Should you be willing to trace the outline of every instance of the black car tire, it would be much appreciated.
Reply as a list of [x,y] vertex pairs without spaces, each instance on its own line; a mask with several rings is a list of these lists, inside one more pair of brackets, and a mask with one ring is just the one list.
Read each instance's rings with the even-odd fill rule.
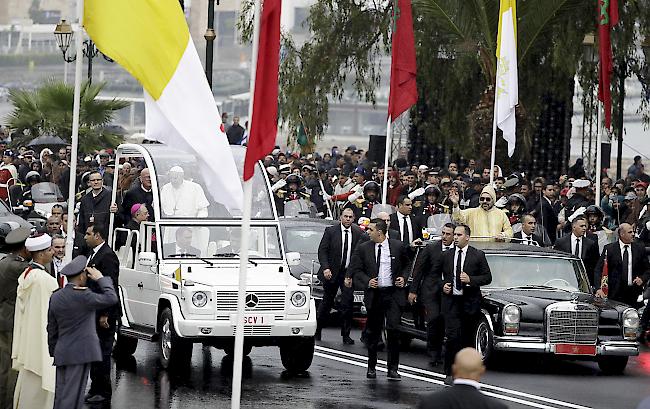
[[280,354],[282,363],[288,373],[295,374],[299,374],[308,370],[311,365],[314,355],[315,341],[313,336],[311,337],[299,337],[287,339],[280,344]]
[[628,360],[628,356],[600,356],[597,361],[599,367],[602,372],[608,375],[615,375],[622,374],[627,366]]
[[168,369],[174,367],[181,367],[189,365],[191,360],[193,343],[186,340],[178,336],[175,330],[172,317],[172,313],[169,308],[165,308],[161,314],[159,324],[160,335],[159,339],[160,353],[160,361],[163,368]]
[[475,334],[475,347],[481,356],[484,363],[486,366],[489,363],[494,353],[494,344],[493,346],[494,335],[489,323],[484,316],[479,322],[476,329]]
[[118,333],[116,338],[116,342],[113,351],[113,355],[119,358],[133,355],[137,348],[138,342],[138,338],[129,337]]

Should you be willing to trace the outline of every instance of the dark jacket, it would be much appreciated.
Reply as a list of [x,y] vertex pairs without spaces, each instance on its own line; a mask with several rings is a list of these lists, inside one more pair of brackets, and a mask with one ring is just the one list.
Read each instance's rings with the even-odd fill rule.
[[94,292],[87,288],[77,288],[72,284],[68,284],[62,289],[55,291],[50,298],[47,324],[49,353],[54,359],[54,366],[74,365],[102,361],[102,354],[99,339],[96,332],[95,311],[105,309],[113,306],[118,302],[118,298],[110,278],[103,277],[95,283],[100,292]]
[[[544,245],[544,241],[543,238],[538,235],[533,233],[532,235],[532,239],[541,247],[545,246]],[[521,232],[516,232],[518,233],[514,233],[513,238],[515,239],[520,239],[514,241],[518,244],[528,244],[521,241],[523,237],[523,233]]]
[[21,257],[10,253],[0,261],[0,331],[9,332],[13,330],[14,324],[14,316],[16,299],[17,295],[18,279],[29,263]]
[[[594,285],[597,289],[601,287],[601,281],[605,255],[607,253],[608,271],[608,286],[609,288],[608,297],[613,300],[622,302],[633,306],[637,304],[637,299],[644,287],[635,285],[627,286],[627,277],[623,277],[622,262],[622,255],[618,240],[605,246],[596,266],[594,276]],[[633,242],[630,246],[630,256],[632,260],[632,278],[641,277],[645,285],[650,277],[650,265],[647,258],[644,245],[639,242]]]
[[[422,239],[422,226],[416,217],[409,215],[411,221],[412,231],[412,237],[410,237],[410,242],[416,239]],[[400,225],[398,217],[398,212],[397,212],[390,215],[390,224],[391,228],[397,230],[399,233],[399,237],[391,237],[396,239],[401,240],[403,236],[403,232],[400,228]],[[399,214],[401,219],[402,214]]]
[[[110,218],[111,194],[112,194],[111,190],[104,187],[96,197],[93,196],[92,192],[87,193],[81,200],[78,218],[78,230],[83,235],[85,234],[87,227],[93,224],[99,224],[104,226],[105,232],[105,237],[108,237],[108,230]],[[91,223],[91,217],[95,220]]]
[[507,409],[506,405],[494,399],[483,394],[473,386],[469,385],[455,385],[441,391],[423,396],[417,406],[418,409]]
[[[470,276],[470,284],[463,284],[463,307],[465,313],[473,315],[480,312],[481,294],[480,287],[486,285],[490,284],[492,280],[491,271],[487,262],[484,252],[468,245],[463,251],[467,251],[463,267],[463,271]],[[455,265],[454,264],[455,253],[457,249],[455,247],[454,251],[446,251],[436,262],[433,268],[433,274],[442,275],[443,286],[447,283],[451,283],[453,287]],[[443,294],[443,300],[447,297],[451,297],[453,294]]]
[[[597,238],[594,240],[590,235],[582,238],[581,258],[585,266],[586,272],[591,284],[594,285],[594,271],[599,255],[599,250]],[[554,248],[569,254],[573,254],[571,246],[571,240],[572,234],[568,234],[558,239],[554,244]]]
[[[371,240],[369,240],[359,244],[354,252],[347,272],[347,276],[352,277],[355,289],[364,290],[364,303],[367,308],[372,308],[374,298],[379,289],[369,288],[369,281],[378,276],[378,267],[375,252],[376,243]],[[399,277],[403,277],[406,281],[408,270],[408,263],[407,248],[401,241],[393,239],[388,239],[391,256],[391,268],[392,280],[393,282]],[[399,306],[404,306],[406,303],[406,295],[402,288],[394,292],[396,301]]]
[[[92,258],[88,265],[96,268],[106,277],[111,278],[116,293],[118,292],[119,284],[119,271],[120,267],[118,258],[114,251],[108,246],[108,243],[104,243],[94,256],[92,254],[93,249],[90,249],[87,257]],[[105,315],[112,319],[118,320],[121,316],[121,306],[119,302],[119,293],[117,294],[118,302],[116,305],[103,309],[97,311],[97,315],[101,316]],[[90,280],[87,286],[96,293],[101,293],[102,291],[98,283]]]
[[[338,274],[341,268],[342,260],[342,256],[343,236],[341,232],[341,223],[327,227],[324,232],[318,248],[318,258],[320,265],[317,276],[321,281],[325,280],[323,273],[324,269],[329,269],[332,273],[332,282],[336,282]],[[351,227],[351,237],[348,238],[351,242],[350,265],[352,262],[352,256],[356,247],[360,241],[367,240],[367,236],[364,233],[358,226],[353,224]]]
[[132,219],[131,208],[135,203],[144,203],[147,207],[149,214],[149,221],[153,220],[154,214],[152,205],[153,201],[153,194],[151,190],[147,192],[139,185],[128,190],[124,195],[119,214],[119,225],[125,225]]
[[412,280],[409,291],[410,293],[417,294],[420,301],[425,302],[439,301],[442,288],[442,279],[440,274],[434,274],[432,268],[437,260],[441,258],[443,253],[442,248],[442,241],[428,245],[421,251],[416,261],[412,276]]
[[[163,253],[165,257],[169,257],[171,255],[178,254],[176,250],[176,243],[164,243],[163,246]],[[186,253],[197,257],[201,257],[201,251],[193,246],[188,246]],[[230,252],[232,251],[237,251],[233,249],[230,250],[222,249],[222,253]]]
[[546,198],[542,198],[537,204],[534,211],[537,222],[544,227],[552,243],[555,243],[557,235],[558,218],[559,208],[550,204]]

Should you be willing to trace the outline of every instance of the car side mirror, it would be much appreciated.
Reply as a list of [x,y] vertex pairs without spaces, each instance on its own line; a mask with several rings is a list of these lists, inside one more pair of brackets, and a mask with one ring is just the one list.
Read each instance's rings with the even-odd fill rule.
[[286,254],[287,264],[290,266],[296,266],[300,264],[300,259],[301,257],[299,252],[289,252],[287,253]]
[[156,265],[156,262],[157,258],[155,253],[153,252],[141,252],[138,257],[138,261],[139,265],[143,266],[147,266],[151,267]]

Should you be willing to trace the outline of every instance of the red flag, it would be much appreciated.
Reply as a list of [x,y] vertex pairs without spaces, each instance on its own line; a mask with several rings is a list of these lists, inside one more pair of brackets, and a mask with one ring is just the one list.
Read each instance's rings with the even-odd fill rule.
[[411,0],[393,0],[393,21],[391,70],[389,104],[388,112],[392,122],[397,118],[418,101],[418,94],[416,84],[416,62],[415,45],[411,7]]
[[264,0],[261,20],[256,74],[253,107],[253,114],[250,126],[250,131],[244,165],[244,180],[248,180],[253,176],[255,165],[258,160],[262,159],[274,149],[277,131],[279,69],[281,0]]
[[606,298],[608,295],[608,264],[607,253],[605,250],[604,262],[602,270],[600,287]]
[[610,35],[611,33],[611,28],[619,23],[618,4],[618,0],[598,0],[598,13],[599,17],[598,22],[599,46],[600,63],[599,70],[599,81],[598,98],[604,104],[605,118],[605,127],[609,130],[611,127],[611,87],[610,83],[613,70],[613,60]]

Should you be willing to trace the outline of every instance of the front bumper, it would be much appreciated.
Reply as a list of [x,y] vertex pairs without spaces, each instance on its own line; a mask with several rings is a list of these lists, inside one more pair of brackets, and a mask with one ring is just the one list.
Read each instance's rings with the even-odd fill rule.
[[[555,344],[551,344],[545,341],[541,338],[534,337],[508,336],[502,337],[494,336],[494,349],[501,351],[523,352],[544,353],[555,353]],[[638,345],[635,341],[630,341],[621,340],[617,341],[601,341],[596,344],[596,355],[611,356],[636,356],[639,354]]]

